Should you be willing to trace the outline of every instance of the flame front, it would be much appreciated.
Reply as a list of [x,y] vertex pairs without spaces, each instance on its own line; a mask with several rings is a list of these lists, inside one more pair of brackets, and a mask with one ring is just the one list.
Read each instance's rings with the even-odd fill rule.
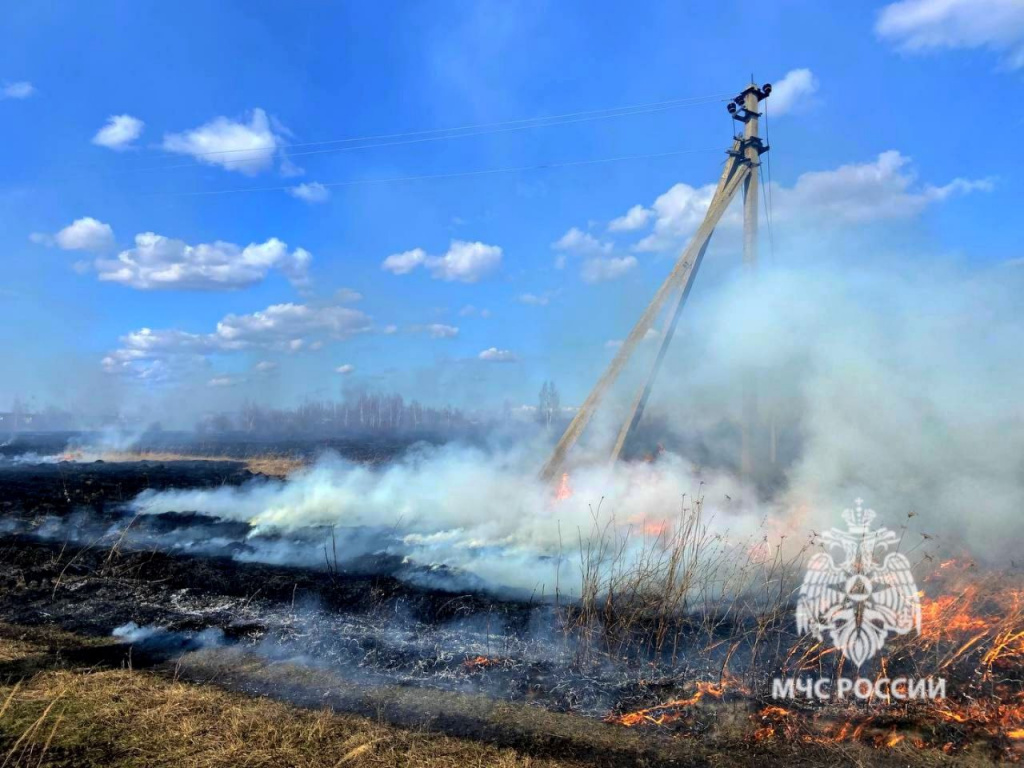
[[567,472],[562,474],[559,485],[555,493],[555,499],[558,501],[563,501],[572,497],[573,493],[569,481],[569,475]]

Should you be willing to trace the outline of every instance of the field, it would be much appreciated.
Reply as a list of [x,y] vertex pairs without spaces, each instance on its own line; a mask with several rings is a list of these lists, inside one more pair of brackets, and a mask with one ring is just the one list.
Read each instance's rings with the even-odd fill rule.
[[[706,562],[699,504],[681,511],[678,527],[655,534],[645,557],[627,566],[615,560],[616,543],[605,527],[592,533],[573,555],[579,595],[500,595],[447,568],[412,562],[388,551],[339,556],[333,528],[254,537],[249,525],[189,510],[140,516],[129,503],[146,489],[240,487],[300,470],[313,453],[218,445],[44,460],[46,453],[0,464],[0,746],[8,765],[746,765],[770,763],[865,765],[984,765],[1020,757],[1024,611],[1019,573],[979,574],[971,563],[950,560],[927,585],[922,636],[896,645],[882,664],[889,677],[940,668],[950,680],[946,702],[779,702],[771,700],[770,678],[781,673],[835,677],[844,660],[793,633],[792,580],[804,563],[774,555],[742,566]],[[356,461],[388,462],[404,450],[399,445],[357,449]],[[733,586],[694,597],[712,581]]]

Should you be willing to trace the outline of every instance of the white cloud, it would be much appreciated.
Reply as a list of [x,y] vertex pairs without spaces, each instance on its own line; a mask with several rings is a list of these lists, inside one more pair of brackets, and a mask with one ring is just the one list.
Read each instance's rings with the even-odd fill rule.
[[883,7],[876,24],[876,33],[895,44],[902,50],[914,53],[940,49],[966,49],[985,48],[1004,54],[1004,66],[1013,69],[1024,67],[1024,4],[1017,0],[902,0]]
[[581,278],[588,283],[593,283],[613,280],[622,276],[637,266],[637,259],[632,255],[621,257],[595,258],[586,260],[583,264],[581,270]]
[[287,244],[273,237],[261,244],[253,243],[245,247],[222,241],[192,246],[182,241],[149,232],[135,235],[135,247],[121,252],[116,259],[98,259],[96,265],[100,280],[114,282],[144,290],[164,289],[185,290],[230,290],[254,284],[264,279],[271,269],[279,269],[294,285],[303,286],[308,282],[308,267],[312,258],[308,251],[299,247],[289,252]]
[[459,316],[465,317],[474,316],[478,316],[485,319],[491,316],[490,310],[483,308],[479,308],[473,305],[465,305],[459,312]]
[[91,217],[83,217],[75,221],[52,236],[44,233],[33,233],[28,237],[32,242],[47,245],[55,245],[64,250],[82,250],[96,252],[102,252],[113,248],[115,243],[114,233],[110,225],[99,221]]
[[140,136],[144,128],[144,121],[129,115],[124,114],[109,116],[107,123],[92,137],[92,143],[100,146],[119,151],[130,148],[131,144]]
[[471,242],[455,240],[451,244],[449,250],[443,257],[428,258],[426,265],[436,279],[469,283],[474,283],[498,267],[501,261],[503,252],[499,246],[489,245],[479,242]]
[[316,307],[293,304],[278,304],[248,315],[227,314],[210,333],[194,333],[176,329],[158,330],[143,328],[121,337],[119,348],[109,353],[102,361],[105,370],[142,379],[162,379],[201,364],[211,356],[253,350],[300,351],[309,341],[311,348],[324,339],[343,339],[371,330],[370,318],[356,309],[333,305]]
[[438,323],[413,326],[409,329],[413,332],[422,332],[427,333],[433,338],[455,338],[459,333],[459,327]]
[[654,231],[635,245],[634,250],[641,252],[651,252],[662,251],[675,246],[694,232],[702,221],[715,191],[715,185],[711,184],[696,188],[684,183],[677,183],[666,192],[658,197],[652,206],[655,216]]
[[351,288],[344,287],[335,292],[335,299],[340,303],[354,303],[362,300],[363,296],[361,293]]
[[530,306],[548,306],[553,295],[550,291],[542,294],[524,293],[516,297],[516,301],[522,304]]
[[499,349],[495,347],[491,347],[479,353],[478,358],[483,361],[504,363],[509,362],[516,362],[518,359],[516,355],[509,350]]
[[453,240],[447,252],[442,256],[429,256],[422,248],[418,248],[388,256],[381,265],[382,269],[397,275],[407,274],[423,264],[435,279],[473,283],[495,270],[500,264],[503,253],[502,247],[476,242]]
[[34,86],[28,81],[6,82],[0,88],[0,99],[17,99],[19,100],[28,98],[36,92]]
[[346,363],[335,368],[335,372],[342,375],[348,375],[352,373],[356,370],[354,365]]
[[804,103],[807,98],[817,92],[819,84],[817,79],[810,69],[801,68],[789,71],[781,80],[772,84],[772,92],[768,99],[768,107],[770,116],[780,116],[793,111]]
[[[958,195],[992,190],[992,180],[956,178],[942,186],[920,184],[908,158],[896,150],[882,152],[871,162],[847,164],[831,170],[805,172],[791,188],[772,184],[773,219],[805,222],[818,229],[865,222],[912,218],[931,205]],[[634,245],[633,250],[639,252],[660,252],[677,248],[694,233],[703,219],[714,193],[714,184],[696,188],[684,183],[678,183],[656,199],[652,207],[656,216],[653,231]],[[735,205],[724,214],[720,227],[737,227],[741,222],[741,215]],[[601,274],[600,265],[594,265],[595,272]]]
[[217,325],[215,336],[220,348],[242,349],[251,346],[274,346],[286,341],[293,341],[319,333],[335,340],[370,330],[369,318],[363,313],[352,308],[330,305],[317,307],[289,303],[270,306],[265,310],[247,315],[227,315]]
[[423,249],[416,248],[411,250],[390,255],[382,262],[381,268],[394,274],[399,275],[403,275],[408,273],[425,262],[427,255]]
[[262,373],[268,373],[278,368],[278,362],[265,360],[257,363],[254,367],[255,371]]
[[398,326],[394,324],[389,324],[381,328],[380,332],[385,335],[395,335],[398,331]]
[[228,376],[221,376],[210,379],[207,383],[208,386],[217,388],[234,386],[236,384],[236,380]]
[[622,216],[612,220],[608,225],[608,231],[631,231],[639,229],[647,225],[654,212],[638,204],[631,208]]
[[248,175],[255,175],[271,167],[281,140],[271,127],[269,119],[263,109],[253,109],[248,121],[235,121],[225,117],[219,117],[190,131],[165,135],[162,146],[167,151],[191,156],[201,163],[218,166]]
[[567,252],[584,255],[609,254],[613,249],[613,244],[609,242],[603,242],[576,227],[572,227],[558,240],[551,246],[557,251]]
[[774,207],[778,218],[803,219],[821,224],[862,222],[911,218],[918,215],[932,203],[944,201],[953,195],[992,190],[991,180],[955,179],[943,186],[918,185],[915,173],[909,168],[910,160],[896,150],[880,153],[874,162],[845,165],[833,170],[808,172],[801,175],[792,188],[773,187]]
[[300,184],[287,190],[289,195],[308,203],[313,204],[326,202],[330,197],[330,193],[327,187],[318,182],[309,182]]
[[585,257],[579,273],[585,282],[592,283],[616,279],[635,267],[638,261],[633,256],[617,257],[611,255],[614,248],[612,243],[600,240],[576,227],[572,227],[557,241],[552,244],[552,248],[563,253],[556,261],[555,267],[561,269],[566,265],[565,253]]
[[279,172],[282,177],[289,178],[299,177],[305,174],[305,169],[296,164],[286,155],[283,149],[281,151],[281,157],[279,165]]

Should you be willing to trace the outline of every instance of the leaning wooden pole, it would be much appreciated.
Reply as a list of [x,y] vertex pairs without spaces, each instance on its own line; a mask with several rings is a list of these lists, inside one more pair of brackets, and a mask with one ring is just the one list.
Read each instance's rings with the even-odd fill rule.
[[[743,228],[743,263],[745,270],[750,273],[756,271],[757,264],[759,156],[763,150],[758,133],[759,102],[762,94],[756,84],[752,84],[742,93],[744,113],[743,151],[750,170],[744,183]],[[756,455],[760,444],[757,425],[758,421],[758,405],[756,376],[751,370],[743,374],[742,385],[742,402],[740,468],[741,478],[751,480],[757,471]]]
[[592,418],[598,406],[633,353],[636,347],[653,324],[669,297],[687,283],[696,264],[698,255],[721,218],[729,204],[749,174],[749,167],[745,164],[739,166],[726,184],[722,194],[710,207],[696,234],[684,250],[672,271],[666,279],[569,425],[541,472],[541,479],[549,481],[561,473],[567,453],[577,441]]
[[[642,417],[668,348],[671,343],[676,327],[709,244],[713,230],[698,251],[694,265],[681,291],[670,308],[667,321],[664,326],[658,352],[646,379],[632,402],[612,450],[610,457],[610,463],[616,462],[620,456],[626,442],[637,426]],[[726,186],[740,163],[740,140],[735,140],[712,199],[712,206],[724,192]]]

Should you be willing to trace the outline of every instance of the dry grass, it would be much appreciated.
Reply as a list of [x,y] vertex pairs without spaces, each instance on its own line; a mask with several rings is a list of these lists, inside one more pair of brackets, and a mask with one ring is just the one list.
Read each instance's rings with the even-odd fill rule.
[[90,672],[46,671],[23,683],[0,687],[0,707],[7,705],[0,716],[1,762],[9,766],[189,766],[193,767],[264,766],[410,766],[467,768],[471,766],[571,768],[579,763],[535,759],[477,742],[394,727],[362,717],[303,710],[267,699],[253,699],[214,688],[164,680],[143,672],[122,669]]
[[682,642],[688,652],[709,653],[727,641],[729,647],[748,646],[747,665],[756,671],[762,643],[789,618],[791,598],[808,545],[786,555],[777,543],[764,538],[729,543],[714,532],[704,512],[703,496],[683,497],[676,519],[652,522],[637,519],[621,526],[613,515],[602,517],[600,507],[591,510],[590,532],[578,531],[579,600],[565,606],[563,630],[576,640],[580,660],[587,660],[594,651],[619,659],[637,652],[643,656],[668,657],[674,667]]
[[304,461],[294,457],[269,454],[243,458],[223,456],[198,455],[168,452],[148,451],[105,452],[102,457],[104,461],[118,462],[135,461],[169,462],[180,461],[241,462],[252,472],[271,476],[285,477],[306,465]]

